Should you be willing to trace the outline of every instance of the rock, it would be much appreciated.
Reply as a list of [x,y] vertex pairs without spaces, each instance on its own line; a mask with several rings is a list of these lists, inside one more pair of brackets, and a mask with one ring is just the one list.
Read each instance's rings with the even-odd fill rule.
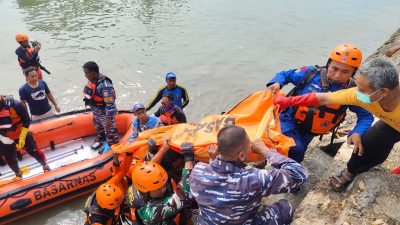
[[351,225],[347,222],[345,222],[341,225]]
[[377,198],[376,201],[378,203],[378,207],[380,207],[381,212],[385,213],[388,216],[398,221],[400,221],[400,213],[396,210],[398,210],[397,207],[393,207],[396,206],[398,204],[399,198],[394,196],[381,196]]
[[339,205],[340,209],[343,209],[345,207],[347,200],[348,199],[344,199]]
[[365,183],[362,181],[360,181],[359,184],[359,189],[362,193],[365,189]]
[[349,198],[349,202],[351,203],[353,208],[357,208],[358,205],[356,200],[354,196],[350,196]]
[[326,212],[326,209],[327,211],[329,204],[332,202],[330,201],[332,200],[328,199],[321,205],[320,209],[322,212]]
[[377,219],[370,224],[372,225],[387,225],[387,223],[382,219]]

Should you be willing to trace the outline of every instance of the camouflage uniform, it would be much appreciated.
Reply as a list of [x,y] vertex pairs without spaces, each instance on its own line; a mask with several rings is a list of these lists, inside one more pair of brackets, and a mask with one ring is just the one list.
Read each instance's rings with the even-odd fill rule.
[[[190,189],[188,180],[191,170],[184,168],[182,172],[182,180],[177,186],[176,190],[173,190],[172,184],[169,182],[167,187],[166,196],[161,199],[154,199],[135,190],[133,185],[129,188],[126,197],[126,203],[131,207],[136,209],[136,218],[144,224],[147,225],[175,225],[174,218],[180,211],[184,207],[188,200]],[[129,195],[130,196],[136,196],[135,199],[130,199]],[[135,191],[135,194],[131,193]]]
[[210,162],[210,164],[198,163],[194,168],[190,177],[190,187],[191,193],[199,205],[200,212],[197,218],[197,224],[203,225],[218,224],[279,224],[289,224],[293,216],[293,209],[290,203],[286,200],[281,200],[269,206],[264,206],[260,207],[262,197],[268,196],[274,194],[284,193],[294,191],[306,181],[308,176],[303,167],[293,160],[279,154],[274,151],[269,151],[265,156],[270,162],[275,169],[271,170],[260,170],[255,168],[245,169],[243,163],[232,161],[223,161],[218,158]]
[[[105,106],[98,106],[90,105],[93,112],[93,119],[94,125],[100,142],[101,141],[107,141],[108,145],[115,144],[119,142],[118,132],[116,124],[115,117],[117,114],[117,110],[115,102],[115,92],[112,83],[105,79],[104,75],[100,75],[98,83],[96,87],[96,95],[102,97],[104,100]],[[105,124],[106,118],[111,118],[111,127],[107,132],[105,129]]]

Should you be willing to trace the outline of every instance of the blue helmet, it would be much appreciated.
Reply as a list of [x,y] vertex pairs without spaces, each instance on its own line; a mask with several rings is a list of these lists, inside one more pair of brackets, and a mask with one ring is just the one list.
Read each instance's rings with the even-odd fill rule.
[[166,80],[171,79],[176,79],[176,74],[172,72],[170,72],[166,74]]
[[140,109],[145,109],[146,108],[143,103],[137,102],[139,103],[135,103],[133,106],[133,109],[132,110],[134,113]]

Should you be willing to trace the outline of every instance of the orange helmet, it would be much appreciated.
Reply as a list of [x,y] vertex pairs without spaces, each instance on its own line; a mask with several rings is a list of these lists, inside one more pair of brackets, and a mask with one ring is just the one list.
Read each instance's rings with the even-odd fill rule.
[[17,34],[16,34],[15,38],[17,42],[29,41],[28,40],[28,35],[27,35],[23,33],[19,33]]
[[140,161],[141,160],[136,159],[132,159],[132,162],[130,167],[126,175],[128,178],[132,179],[132,175],[131,177],[133,169]]
[[124,198],[124,196],[121,190],[117,185],[110,183],[104,183],[97,189],[96,194],[96,199],[99,206],[106,209],[113,210],[117,208],[122,202]]
[[344,64],[358,68],[360,66],[362,59],[362,53],[360,49],[354,45],[350,44],[341,44],[331,51],[330,55],[330,59],[335,61],[344,63]]
[[141,162],[134,167],[132,171],[132,182],[136,190],[146,193],[150,191],[156,190],[162,187],[167,183],[168,177],[168,176],[165,170],[158,164],[151,162]]

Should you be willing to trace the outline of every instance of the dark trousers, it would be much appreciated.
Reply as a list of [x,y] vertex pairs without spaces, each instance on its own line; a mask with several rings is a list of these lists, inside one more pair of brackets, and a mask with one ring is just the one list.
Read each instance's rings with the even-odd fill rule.
[[[17,156],[16,144],[20,140],[16,139],[18,140],[14,140],[14,144],[6,145],[0,142],[0,155],[5,157],[6,162],[13,171],[17,174],[20,170],[18,165]],[[28,132],[25,142],[25,148],[26,152],[38,161],[42,166],[46,166],[46,160],[45,156],[41,151],[37,149],[37,146],[34,140],[31,132]]]
[[386,160],[390,153],[393,148],[394,144],[400,141],[400,132],[391,127],[382,121],[379,121],[369,129],[362,137],[362,143],[364,151],[363,155],[359,156],[353,153],[347,165],[347,168],[349,172],[356,175],[357,174],[367,171],[371,168],[382,163]]
[[16,152],[15,143],[14,143],[10,145],[6,145],[0,142],[0,156],[3,157],[4,157],[5,161],[9,167],[13,170],[16,175],[17,175],[20,173],[20,169],[18,165],[17,156]]
[[[35,141],[31,132],[28,132],[25,143],[25,149],[28,154],[34,158],[43,166],[45,166],[47,161],[45,156],[43,152],[42,152],[38,149]],[[18,143],[18,140],[16,140],[15,143]],[[15,145],[14,146],[15,148]]]

